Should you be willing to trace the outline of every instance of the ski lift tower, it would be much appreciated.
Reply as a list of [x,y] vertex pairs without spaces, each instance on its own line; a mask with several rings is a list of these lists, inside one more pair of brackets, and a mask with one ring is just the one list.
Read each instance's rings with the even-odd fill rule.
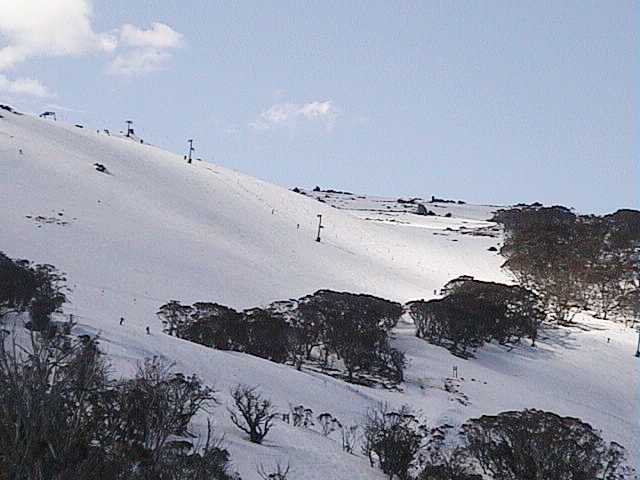
[[188,142],[189,146],[188,157],[187,163],[190,164],[192,163],[192,154],[195,150],[193,146],[193,139],[189,139]]
[[317,233],[316,242],[320,242],[321,240],[321,229],[324,228],[322,224],[322,215],[320,214],[317,215],[318,219],[318,228]]

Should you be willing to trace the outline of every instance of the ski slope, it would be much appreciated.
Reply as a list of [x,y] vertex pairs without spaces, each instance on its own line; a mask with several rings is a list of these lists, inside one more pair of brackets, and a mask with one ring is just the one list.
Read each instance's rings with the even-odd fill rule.
[[[438,216],[417,216],[392,199],[332,193],[322,204],[313,194],[302,195],[222,167],[203,162],[185,163],[183,157],[137,141],[0,110],[0,249],[8,255],[52,264],[67,274],[70,302],[64,309],[78,320],[77,333],[99,334],[117,375],[129,375],[139,360],[156,355],[175,363],[177,370],[197,373],[219,390],[220,405],[213,414],[220,432],[224,434],[235,465],[244,479],[256,479],[256,465],[279,460],[290,463],[292,479],[383,479],[362,456],[343,453],[337,435],[326,439],[320,433],[278,423],[262,446],[252,445],[230,424],[224,405],[229,402],[228,388],[236,383],[258,384],[282,411],[301,403],[316,413],[330,412],[344,424],[357,423],[367,408],[380,401],[410,405],[422,412],[432,426],[444,422],[458,424],[471,417],[515,408],[536,407],[582,418],[603,431],[606,438],[625,444],[636,466],[640,443],[637,361],[634,357],[636,333],[620,325],[583,318],[586,328],[546,330],[537,349],[522,345],[511,351],[493,344],[481,350],[475,359],[461,360],[413,336],[411,324],[400,324],[395,345],[408,353],[410,364],[401,393],[355,386],[311,372],[303,372],[243,354],[211,350],[163,334],[155,313],[160,305],[174,298],[185,303],[213,301],[239,308],[263,305],[274,300],[298,297],[324,287],[372,294],[399,301],[431,297],[449,280],[464,273],[483,280],[511,281],[500,268],[503,259],[488,248],[501,244],[489,219],[496,207],[452,204],[427,204]],[[319,213],[323,217],[322,242],[315,241]],[[458,366],[461,379],[450,379],[453,364]],[[93,163],[105,164],[106,173],[97,172]]]

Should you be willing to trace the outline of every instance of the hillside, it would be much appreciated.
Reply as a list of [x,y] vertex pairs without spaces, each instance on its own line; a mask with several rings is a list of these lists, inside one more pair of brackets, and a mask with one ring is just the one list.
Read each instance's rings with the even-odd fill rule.
[[[382,400],[398,406],[406,402],[424,413],[432,426],[445,422],[458,424],[471,417],[515,408],[536,407],[582,418],[604,432],[604,437],[624,444],[632,456],[640,451],[637,366],[633,357],[637,336],[620,325],[583,318],[584,328],[545,330],[537,348],[485,346],[474,359],[464,360],[414,337],[410,323],[399,325],[395,346],[407,352],[410,361],[402,391],[388,391],[355,386],[318,374],[293,369],[243,354],[212,350],[162,334],[156,310],[171,298],[190,303],[204,299],[243,308],[307,294],[322,288],[368,293],[399,301],[431,297],[449,280],[464,273],[483,280],[510,281],[500,267],[503,259],[489,248],[500,244],[489,219],[496,207],[452,204],[427,204],[437,216],[417,216],[394,199],[341,194],[302,195],[207,162],[188,164],[179,155],[123,138],[0,110],[0,209],[3,227],[0,231],[0,250],[10,256],[53,264],[67,275],[70,294],[65,310],[78,321],[77,333],[98,334],[117,374],[128,375],[139,360],[156,355],[175,363],[177,371],[196,372],[217,389],[222,404],[227,404],[229,387],[238,382],[259,385],[284,412],[290,404],[304,404],[317,414],[328,410],[345,424],[357,422],[367,408]],[[343,453],[337,440],[279,422],[263,446],[250,445],[231,424],[222,405],[214,413],[219,429],[224,432],[234,463],[244,479],[255,479],[255,465],[283,458],[291,463],[293,479],[363,479],[384,478],[362,456]],[[316,242],[317,214],[323,215],[322,242]],[[461,379],[449,379],[453,365],[459,366]],[[107,172],[97,172],[94,163],[104,164]]]

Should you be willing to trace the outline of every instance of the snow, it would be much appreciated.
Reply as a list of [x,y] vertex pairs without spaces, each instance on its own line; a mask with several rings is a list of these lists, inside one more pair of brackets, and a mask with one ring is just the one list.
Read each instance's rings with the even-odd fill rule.
[[[229,388],[237,382],[259,386],[283,412],[301,403],[316,413],[330,412],[344,424],[360,421],[366,409],[383,400],[395,405],[406,403],[423,412],[431,426],[444,422],[460,424],[470,417],[532,406],[582,418],[627,447],[633,464],[639,465],[638,362],[634,357],[636,332],[621,325],[582,317],[581,328],[546,330],[536,349],[523,345],[511,350],[493,344],[485,347],[472,359],[462,360],[413,336],[411,325],[404,323],[397,330],[396,346],[406,351],[410,361],[401,393],[355,386],[328,377],[237,353],[212,350],[164,335],[155,313],[160,305],[174,298],[188,304],[198,301],[214,301],[240,308],[263,305],[271,301],[302,296],[322,288],[368,293],[399,301],[431,297],[449,280],[464,273],[483,280],[512,281],[500,267],[502,258],[487,248],[501,244],[494,225],[487,220],[498,207],[444,203],[424,204],[439,216],[419,216],[408,212],[417,206],[397,203],[396,199],[305,191],[305,196],[210,163],[196,161],[189,165],[178,155],[125,138],[2,111],[0,122],[0,249],[10,256],[51,263],[67,274],[71,290],[65,312],[74,314],[79,332],[98,334],[117,375],[129,375],[139,360],[156,355],[175,363],[176,370],[196,373],[218,390],[221,405],[212,412],[219,430],[223,432],[235,465],[245,479],[257,479],[256,464],[291,463],[292,478],[319,479],[367,479],[384,478],[362,456],[343,453],[337,433],[328,438],[315,431],[296,428],[279,422],[262,446],[253,445],[228,421]],[[322,214],[322,242],[316,242],[317,215]],[[106,165],[108,174],[95,171],[94,162]],[[456,364],[461,379],[449,379]],[[447,381],[460,393],[443,390]]]

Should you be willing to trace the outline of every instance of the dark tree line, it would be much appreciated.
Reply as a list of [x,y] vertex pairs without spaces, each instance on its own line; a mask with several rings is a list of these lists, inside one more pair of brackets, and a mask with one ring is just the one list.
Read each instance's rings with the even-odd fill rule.
[[485,479],[498,480],[621,480],[633,478],[634,471],[626,462],[625,448],[615,442],[607,443],[601,438],[600,433],[579,419],[538,410],[510,411],[468,420],[456,432],[450,424],[429,429],[406,406],[395,410],[384,405],[368,412],[363,426],[364,438],[363,450],[373,466],[377,466],[392,480],[481,480]]
[[215,303],[200,302],[188,307],[174,300],[160,307],[158,314],[162,321],[166,333],[214,348],[244,352],[279,363],[292,362],[299,370],[306,361],[318,361],[326,366],[331,359],[338,359],[344,366],[348,381],[354,381],[359,374],[376,375],[397,382],[402,381],[405,358],[403,354],[390,346],[390,331],[397,323],[403,312],[402,305],[375,296],[327,290],[321,290],[299,299],[275,302],[265,308],[252,308],[239,312],[229,307]]
[[29,326],[34,330],[42,331],[48,328],[52,314],[59,311],[66,300],[64,283],[66,279],[53,266],[46,264],[34,264],[26,260],[13,260],[0,251],[0,320],[9,313],[28,313],[30,318]]
[[468,349],[480,346],[485,342],[495,340],[501,343],[518,341],[523,337],[528,338],[535,344],[538,329],[545,317],[541,302],[537,295],[523,287],[463,278],[453,280],[447,284],[443,290],[448,293],[442,298],[427,301],[423,300],[409,302],[404,306],[416,326],[416,335],[433,343],[447,346],[452,352],[464,355]]
[[19,343],[14,334],[4,333],[0,339],[0,479],[23,480],[75,479],[120,480],[167,480],[208,479],[231,480],[238,477],[229,468],[229,454],[213,436],[210,427],[206,441],[197,448],[192,443],[191,419],[199,412],[215,403],[215,392],[201,383],[198,377],[174,373],[157,361],[148,361],[141,365],[132,379],[116,380],[109,377],[107,365],[95,339],[84,336],[77,338],[58,332],[46,336],[32,331],[29,344]]
[[503,266],[513,273],[522,285],[538,293],[551,317],[558,322],[569,322],[577,311],[587,308],[603,319],[615,315],[629,318],[639,316],[640,284],[640,212],[635,210],[619,210],[612,214],[602,216],[590,215],[577,215],[562,206],[544,207],[537,204],[498,211],[493,219],[504,226],[506,240],[500,252],[507,259]]

